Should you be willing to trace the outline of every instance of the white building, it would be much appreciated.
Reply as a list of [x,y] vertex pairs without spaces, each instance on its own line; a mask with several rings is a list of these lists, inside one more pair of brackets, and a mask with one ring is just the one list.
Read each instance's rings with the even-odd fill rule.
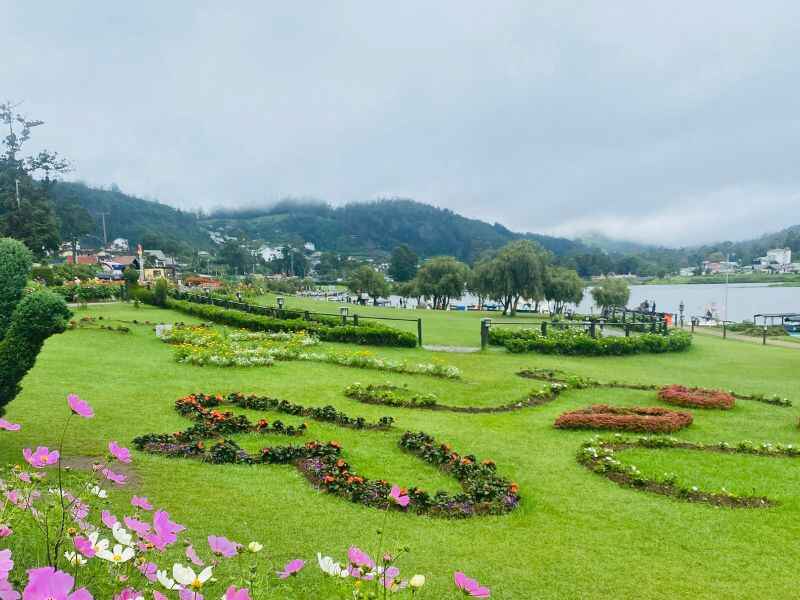
[[785,266],[791,264],[792,260],[791,259],[791,249],[787,248],[783,248],[781,249],[773,249],[768,251],[766,257],[769,263],[775,263],[781,266]]
[[265,245],[259,248],[258,252],[266,263],[275,259],[279,259],[283,257],[283,253],[281,248],[273,248]]

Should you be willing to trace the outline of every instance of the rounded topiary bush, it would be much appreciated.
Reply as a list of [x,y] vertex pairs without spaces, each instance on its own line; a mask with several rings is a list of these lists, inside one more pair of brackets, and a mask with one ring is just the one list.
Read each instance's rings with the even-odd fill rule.
[[17,240],[9,238],[0,238],[0,339],[3,339],[11,323],[12,315],[16,306],[22,298],[23,293],[32,264],[32,255],[25,245]]

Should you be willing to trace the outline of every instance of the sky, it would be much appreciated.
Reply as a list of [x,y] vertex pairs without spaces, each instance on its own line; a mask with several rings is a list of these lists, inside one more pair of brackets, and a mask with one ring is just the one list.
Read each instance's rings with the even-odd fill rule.
[[749,238],[800,222],[800,3],[794,1],[538,1],[270,2],[141,1],[134,3],[3,2],[4,32],[0,39],[0,98],[24,102],[20,110],[47,123],[36,130],[35,145],[57,150],[75,164],[70,178],[101,186],[118,185],[123,191],[188,209],[261,205],[287,197],[311,197],[336,204],[387,197],[412,198],[513,229],[573,237],[596,232],[615,238],[673,246]]

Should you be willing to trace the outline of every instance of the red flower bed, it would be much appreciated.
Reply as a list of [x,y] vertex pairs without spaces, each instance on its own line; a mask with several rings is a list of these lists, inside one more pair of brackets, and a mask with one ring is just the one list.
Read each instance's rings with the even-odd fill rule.
[[674,432],[690,425],[693,421],[692,414],[656,407],[617,407],[601,404],[597,404],[586,408],[568,412],[561,415],[555,420],[555,427],[566,429],[599,429],[641,432],[664,433]]
[[734,396],[728,393],[718,390],[699,388],[690,388],[679,385],[670,385],[659,390],[658,395],[659,399],[668,403],[681,406],[699,408],[719,409],[728,410],[734,407],[735,401]]

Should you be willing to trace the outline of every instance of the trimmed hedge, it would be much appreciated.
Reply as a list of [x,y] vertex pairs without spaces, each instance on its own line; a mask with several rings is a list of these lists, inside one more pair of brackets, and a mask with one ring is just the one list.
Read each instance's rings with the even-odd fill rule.
[[691,345],[692,341],[691,335],[683,331],[671,330],[667,335],[650,333],[626,337],[604,337],[592,338],[588,333],[573,329],[554,330],[543,336],[539,330],[528,329],[512,330],[496,328],[489,330],[489,340],[492,345],[503,345],[512,353],[535,352],[551,354],[601,356],[608,355],[626,355],[642,353],[662,353],[687,350]]
[[99,284],[82,284],[80,285],[65,285],[48,288],[53,292],[64,298],[68,302],[85,302],[99,300],[110,300],[121,295],[121,286],[117,285]]
[[326,341],[381,346],[416,347],[417,340],[414,334],[379,325],[358,326],[350,325],[330,325],[315,321],[308,321],[301,319],[280,319],[208,305],[167,298],[166,303],[167,308],[220,324],[256,331],[284,331],[288,332],[306,331],[315,335],[321,340]]

